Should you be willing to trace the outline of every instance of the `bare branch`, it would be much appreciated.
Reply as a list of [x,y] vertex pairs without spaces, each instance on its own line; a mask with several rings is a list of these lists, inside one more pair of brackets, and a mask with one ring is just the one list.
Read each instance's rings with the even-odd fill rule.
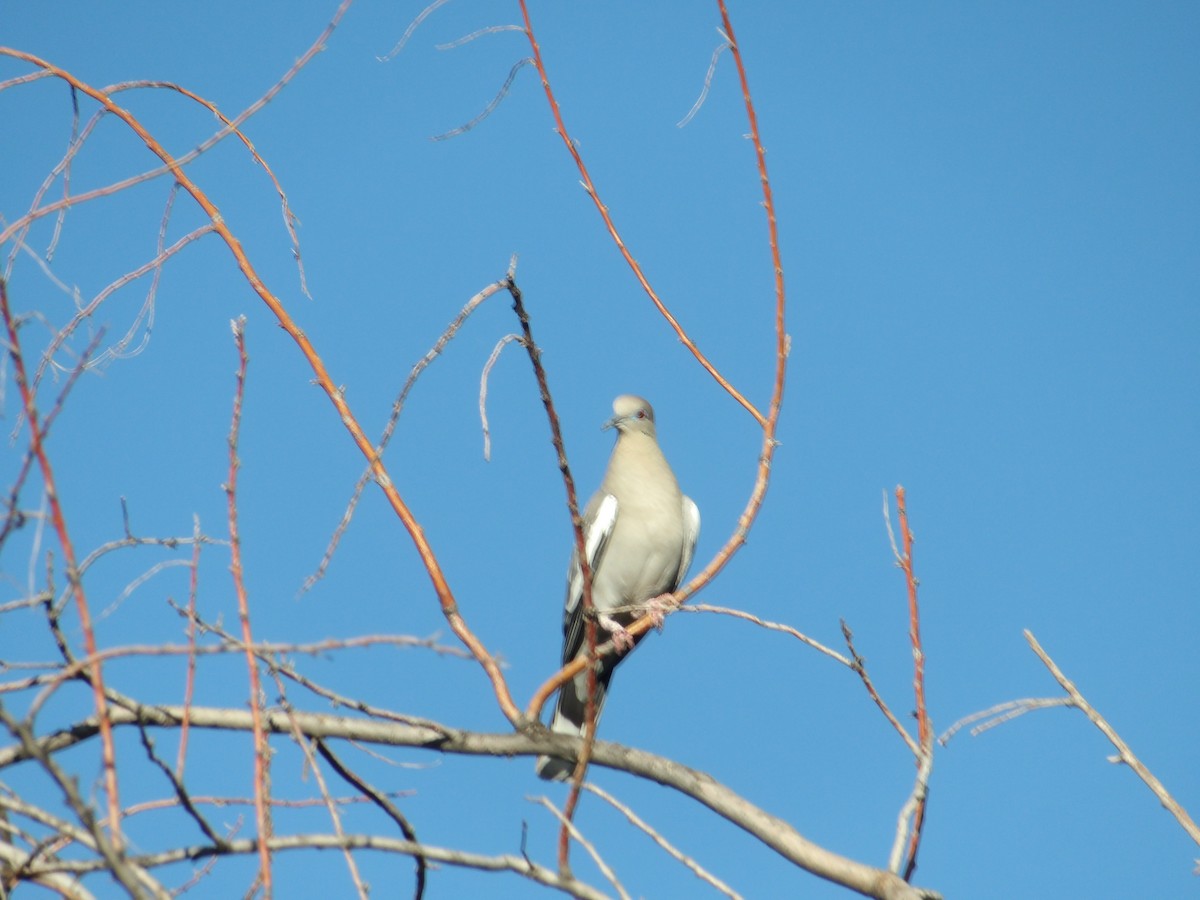
[[449,0],[433,0],[435,1],[423,9],[409,25],[396,45],[386,55],[376,57],[381,62],[389,61],[401,52],[415,31],[423,21]]
[[1138,758],[1102,715],[1093,707],[1044,650],[1031,632],[1027,629],[1022,632],[1031,648],[1068,695],[1072,705],[1079,709],[1113,745],[1119,753],[1114,761],[1126,764],[1132,769],[1177,821],[1193,841],[1200,845],[1200,828],[1187,812],[1172,796],[1161,782]]
[[[272,675],[281,698],[280,702],[292,725],[293,742],[299,747],[305,759],[307,770],[312,772],[317,784],[321,799],[328,813],[336,835],[341,839],[346,834],[337,801],[331,794],[314,749],[315,741],[311,741],[304,736],[296,725],[292,714],[294,711],[285,698],[286,687],[279,673],[274,671]],[[359,899],[367,900],[370,890],[363,880],[355,857],[349,848],[342,848],[342,854]]]
[[526,57],[518,61],[511,69],[504,83],[496,95],[478,115],[464,124],[443,133],[430,137],[432,141],[438,142],[458,136],[472,129],[493,113],[507,95],[518,72],[525,66],[533,63],[533,58]]
[[490,462],[490,452],[491,446],[489,425],[486,410],[486,401],[489,375],[505,346],[513,341],[522,342],[521,336],[516,334],[508,334],[499,340],[486,361],[481,373],[480,382],[479,407],[484,441],[484,459]]
[[[620,882],[612,868],[608,865],[592,843],[584,837],[575,824],[545,796],[529,797],[531,801],[539,803],[550,811],[561,824],[562,828],[566,830],[587,852],[603,875],[612,885],[622,900],[632,900]],[[569,872],[569,868],[560,867],[560,872]]]
[[224,841],[212,828],[199,812],[192,801],[185,785],[160,758],[155,751],[154,746],[144,722],[137,722],[138,728],[143,747],[152,763],[163,772],[170,783],[179,803],[208,839],[215,844],[221,845]]
[[682,128],[686,126],[698,112],[706,100],[714,77],[717,64],[720,54],[724,51],[732,48],[732,44],[729,38],[721,30],[717,29],[723,40],[713,52],[700,95],[684,118],[677,123],[677,127]]
[[648,836],[661,848],[691,871],[699,878],[732,900],[742,900],[741,896],[718,878],[710,873],[691,857],[678,850],[657,831],[640,818],[632,809],[592,782],[586,782],[584,789],[602,798],[625,816],[628,821]]
[[[31,759],[35,759],[60,790],[68,806],[84,826],[90,838],[90,843],[101,855],[100,865],[108,869],[134,898],[146,896],[143,888],[147,886],[136,867],[125,855],[120,838],[120,832],[110,821],[111,837],[105,834],[90,807],[79,793],[75,780],[62,770],[45,743],[35,737],[29,724],[17,721],[0,705],[0,720],[18,740],[21,750]],[[97,727],[93,734],[108,735],[111,742],[111,724],[106,715],[100,715],[99,722],[108,729]],[[154,891],[156,896],[163,896],[166,892]]]
[[[911,809],[912,826],[908,842],[904,872],[905,880],[911,879],[916,867],[917,855],[923,830],[928,790],[928,779],[932,766],[933,748],[933,730],[926,703],[924,671],[925,658],[919,624],[918,582],[915,573],[913,559],[914,539],[908,518],[905,489],[898,484],[895,493],[903,550],[898,563],[905,575],[909,612],[909,634],[914,664],[913,684],[920,751],[917,756],[918,778],[905,810]],[[908,815],[902,810],[901,821],[905,821]],[[897,867],[892,871],[899,871],[899,860],[896,856]],[[900,841],[901,828],[897,835],[897,846]]]
[[[755,837],[800,868],[878,900],[931,900],[937,893],[909,885],[898,876],[829,851],[802,836],[790,823],[757,807],[703,772],[654,754],[605,741],[596,741],[592,753],[592,763],[626,772],[672,788],[691,798]],[[298,712],[289,717],[278,710],[264,710],[264,728],[272,734],[291,734],[292,723],[310,738],[336,738],[473,756],[534,756],[548,754],[567,759],[575,759],[582,748],[582,739],[543,730],[494,734],[465,731],[438,724],[416,725]],[[140,720],[157,727],[178,728],[185,712],[179,706],[141,706],[134,709],[112,708],[109,715],[114,726],[128,726]],[[253,726],[250,711],[193,706],[187,713],[192,728],[251,731]],[[95,716],[35,740],[37,753],[52,754],[95,737],[99,730]],[[32,750],[21,745],[0,748],[0,770],[30,757]],[[272,850],[281,846],[279,837],[270,842]],[[430,853],[431,862],[440,859]]]
[[[295,834],[273,837],[266,842],[270,853],[317,849],[366,849],[410,855],[421,855],[440,864],[494,872],[512,872],[539,884],[559,890],[580,900],[607,900],[607,895],[573,878],[560,876],[551,870],[514,855],[487,856],[475,853],[371,835],[353,834],[341,836],[326,834]],[[222,847],[199,845],[178,848],[158,853],[141,854],[131,858],[137,865],[150,868],[213,856],[246,855],[260,853],[257,840],[239,839],[229,841]],[[41,864],[35,871],[39,873],[69,873],[81,875],[102,870],[104,863],[88,860],[58,860]]]
[[916,759],[920,758],[920,747],[895,716],[877,691],[866,669],[865,661],[858,653],[853,643],[853,634],[849,626],[845,621],[841,619],[841,628],[853,661],[851,666],[861,679],[869,695],[889,722],[904,741]]
[[[375,451],[377,457],[381,457],[393,435],[408,395],[422,372],[440,355],[468,318],[486,299],[505,288],[505,282],[499,281],[489,285],[469,299],[465,306],[448,326],[431,349],[413,367],[403,387],[393,404],[389,418]],[[303,594],[312,588],[324,575],[345,531],[349,525],[364,489],[375,473],[369,463],[355,486],[352,496],[315,572],[307,577],[299,592]],[[515,257],[511,265],[515,266]]]
[[1005,702],[971,714],[953,723],[937,740],[944,747],[954,735],[964,727],[980,720],[986,720],[971,729],[970,734],[975,737],[988,730],[1036,709],[1074,705],[1069,697],[1057,698],[1028,698]]
[[491,34],[514,31],[523,32],[524,30],[521,26],[513,24],[489,26],[479,29],[454,41],[435,45],[436,49],[443,51],[455,49],[480,37]]
[[239,468],[238,445],[248,358],[245,345],[245,316],[231,322],[239,360],[229,438],[229,470],[225,487],[227,499],[231,560],[230,569],[233,580],[248,672],[250,703],[253,725],[255,809],[258,832],[261,841],[258,877],[261,881],[266,900],[271,900],[273,893],[271,858],[266,841],[271,835],[271,821],[268,801],[269,767],[269,750],[262,724],[262,691],[257,660],[252,650],[253,640],[249,612],[249,603],[243,575],[236,489]]
[[902,807],[897,817],[897,825],[892,849],[889,855],[889,871],[899,872],[906,856],[905,845],[909,844],[908,863],[905,879],[911,878],[911,869],[915,867],[915,857],[914,848],[920,837],[920,826],[924,819],[919,816],[928,798],[928,785],[933,763],[932,753],[920,757],[918,771],[911,794]]
[[[88,192],[66,197],[62,200],[32,210],[0,232],[0,244],[5,243],[15,232],[26,230],[37,218],[88,201],[111,195],[134,185],[171,173],[195,197],[190,180],[179,177],[183,167],[232,134],[236,134],[270,175],[281,196],[285,220],[293,240],[293,248],[298,265],[300,261],[297,237],[293,227],[294,216],[275,176],[254,150],[252,144],[240,131],[240,126],[265,106],[321,51],[354,0],[342,0],[334,14],[317,38],[276,83],[234,119],[228,119],[212,104],[176,85],[165,82],[135,82],[99,90],[86,85],[65,71],[31,54],[0,46],[0,53],[33,64],[48,75],[59,77],[71,85],[73,100],[79,91],[102,103],[105,112],[115,114],[129,125],[136,121],[127,111],[116,106],[107,95],[134,87],[161,87],[175,90],[204,105],[224,123],[224,127],[185,155],[173,159],[151,139],[147,144],[165,164],[161,167]],[[65,167],[76,150],[77,140],[60,166]],[[216,209],[201,202],[201,206],[212,219]],[[150,136],[138,126],[133,129],[144,141]],[[218,226],[217,230],[228,243],[227,229]],[[51,173],[38,196],[47,188],[56,173]],[[301,266],[301,288],[307,293]],[[17,245],[24,241],[18,237]]]
[[730,616],[750,622],[763,628],[788,634],[851,669],[856,668],[850,659],[790,626],[775,622],[764,620],[750,613],[737,609],[704,604],[691,604],[678,607],[674,612],[704,612]]
[[193,517],[193,533],[194,539],[189,582],[188,600],[185,615],[187,622],[187,642],[188,652],[183,705],[185,713],[180,735],[175,772],[178,778],[183,779],[188,742],[188,723],[185,711],[191,706],[194,697],[197,662],[196,647],[196,628],[197,624],[196,603],[198,589],[200,556],[200,521],[198,516]]
[[[525,32],[530,42],[533,58],[554,119],[556,130],[576,165],[584,188],[596,207],[610,235],[646,294],[680,339],[701,365],[730,395],[745,408],[766,431],[772,448],[774,427],[771,416],[763,414],[717,370],[692,340],[652,287],[642,268],[624,243],[607,207],[602,201],[575,142],[569,134],[547,73],[525,0],[520,0]],[[773,202],[766,177],[765,158],[758,143],[757,126],[743,72],[743,94],[751,120],[751,130],[760,153],[760,173],[762,177],[771,236],[771,242],[777,277],[777,326],[779,346],[777,357],[777,377],[772,406],[777,406],[782,396],[782,372],[786,355],[783,351],[783,311],[782,270],[776,247]],[[722,4],[721,11],[726,20],[726,32],[732,34]],[[731,49],[738,55],[731,37]],[[769,466],[770,451],[764,457]],[[741,74],[741,62],[738,56],[738,67]]]
[[60,895],[65,900],[96,900],[95,895],[82,886],[76,879],[64,873],[50,872],[36,873],[32,871],[34,864],[34,854],[28,854],[5,842],[0,842],[0,861],[4,862],[4,867],[12,872],[11,881],[28,881],[39,884]]
[[[341,423],[370,464],[373,476],[408,533],[429,576],[441,610],[452,630],[467,647],[483,669],[492,687],[500,709],[512,724],[524,724],[522,713],[513,700],[508,685],[495,659],[467,624],[459,608],[435,553],[412,511],[404,501],[345,399],[343,391],[334,383],[322,359],[307,336],[287,311],[278,297],[270,291],[247,256],[243,247],[212,201],[187,174],[180,164],[128,110],[118,106],[106,93],[91,86],[64,70],[31,54],[0,47],[0,54],[11,56],[45,69],[100,103],[111,113],[121,119],[165,165],[201,208],[233,256],[238,268],[250,286],[275,316],[278,323],[295,343],[314,373],[315,381],[334,407]],[[319,47],[315,44],[281,82],[260,101],[264,104]],[[345,0],[324,34],[332,30],[351,0]]]
[[[74,547],[59,499],[53,470],[44,446],[35,397],[27,376],[15,321],[9,306],[6,283],[0,278],[0,309],[6,328],[10,355],[13,361],[14,371],[31,437],[31,452],[37,459],[56,534],[65,558],[67,577],[74,598],[88,656],[96,655],[97,646],[90,608],[79,574]],[[106,715],[107,710],[102,669],[100,662],[94,662],[88,674],[96,711],[100,721],[104,775],[112,834],[113,859],[119,861],[122,844],[115,747]]]
[[[318,751],[342,778],[362,792],[395,822],[406,839],[415,844],[419,843],[411,823],[387,797],[349,769],[324,741],[317,738],[314,742]],[[423,854],[414,854],[416,865],[416,881],[414,900],[421,900],[424,894],[426,882],[428,860]]]

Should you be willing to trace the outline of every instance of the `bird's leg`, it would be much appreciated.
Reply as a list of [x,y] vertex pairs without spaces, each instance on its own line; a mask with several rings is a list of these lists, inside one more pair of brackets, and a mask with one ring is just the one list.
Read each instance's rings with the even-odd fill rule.
[[620,653],[625,653],[634,646],[634,640],[626,628],[611,617],[601,613],[597,617],[598,624],[609,632],[614,647]]
[[647,601],[642,607],[646,615],[650,615],[653,626],[661,632],[663,628],[666,614],[676,609],[679,605],[672,593],[665,593]]

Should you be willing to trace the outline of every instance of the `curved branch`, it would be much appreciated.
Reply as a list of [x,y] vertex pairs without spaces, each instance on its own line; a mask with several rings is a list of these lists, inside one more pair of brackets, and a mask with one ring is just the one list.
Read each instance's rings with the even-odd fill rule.
[[552,90],[525,0],[519,0],[526,32],[532,49],[534,64],[537,70],[553,116],[557,132],[578,168],[583,186],[599,212],[609,233],[643,290],[683,343],[707,372],[765,428],[768,418],[721,374],[692,340],[652,287],[641,267],[624,242],[606,206],[601,200],[577,146],[567,130],[556,98]]
[[[442,864],[496,872],[512,872],[540,884],[557,889],[580,900],[607,900],[607,896],[594,888],[569,876],[562,876],[547,868],[515,855],[486,856],[481,854],[364,834],[295,834],[266,840],[266,849],[272,853],[294,850],[333,849],[368,849],[426,857]],[[149,868],[208,857],[254,854],[260,852],[259,843],[251,838],[227,841],[222,845],[196,845],[158,853],[143,854],[132,858],[138,865]],[[103,870],[103,863],[97,860],[77,861],[58,860],[37,865],[33,870],[39,874],[71,873],[81,875]]]
[[[774,453],[778,445],[776,434],[782,403],[790,341],[785,329],[786,296],[773,196],[766,167],[766,159],[743,62],[723,0],[717,1],[737,67],[762,186],[775,279],[776,299],[776,369],[769,409],[765,417],[724,379],[692,343],[652,289],[616,231],[606,208],[596,195],[581,156],[566,131],[557,102],[550,87],[525,2],[520,0],[528,37],[533,48],[535,64],[541,77],[559,132],[578,167],[585,184],[613,238],[651,299],[706,370],[753,415],[762,428],[763,438],[754,487],[732,535],[704,569],[670,598],[680,605],[712,580],[744,544],[765,499]],[[526,707],[526,717],[535,719],[554,690],[574,677],[587,665],[587,659],[579,658],[559,671],[538,688]],[[655,616],[647,614],[626,629],[631,637],[637,637],[656,626]],[[607,644],[595,651],[598,657],[612,651],[612,644]]]
[[[689,797],[755,837],[789,861],[811,873],[878,900],[934,900],[936,892],[913,887],[894,874],[827,850],[804,837],[788,822],[760,808],[705,773],[652,753],[605,741],[594,742],[591,763],[621,771],[670,787]],[[478,756],[533,756],[547,754],[574,759],[583,746],[583,739],[548,733],[484,733],[467,731],[439,725],[420,726],[319,714],[270,710],[264,714],[264,727],[271,733],[289,735],[294,727],[310,738],[339,738],[389,746],[419,748],[445,753]],[[115,727],[140,722],[161,727],[180,727],[185,712],[181,706],[143,706],[136,709],[110,708],[109,718]],[[252,727],[250,711],[192,706],[187,712],[190,728],[249,731]],[[95,737],[99,725],[93,717],[40,739],[37,747],[44,755],[57,752]],[[15,745],[0,749],[0,769],[29,758],[25,748]]]
[[174,178],[194,199],[211,221],[216,232],[228,247],[248,284],[269,308],[283,329],[295,342],[313,371],[316,383],[326,394],[352,439],[369,462],[373,476],[408,532],[428,574],[450,628],[470,650],[487,674],[503,713],[515,725],[524,724],[522,713],[513,700],[498,663],[465,622],[438,560],[415,516],[400,496],[378,454],[329,374],[322,358],[276,296],[267,288],[214,203],[132,113],[116,104],[105,92],[84,82],[72,74],[32,54],[0,46],[0,54],[22,60],[47,71],[93,99],[127,125],[166,166]]

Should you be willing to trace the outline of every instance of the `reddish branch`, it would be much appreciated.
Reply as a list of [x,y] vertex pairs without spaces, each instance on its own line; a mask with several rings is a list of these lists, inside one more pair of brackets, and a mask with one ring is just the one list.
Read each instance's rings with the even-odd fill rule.
[[[403,387],[393,403],[391,412],[376,449],[376,455],[381,456],[391,440],[408,396],[422,372],[436,360],[476,308],[492,295],[505,289],[507,283],[502,280],[490,284],[471,298],[427,353],[413,367]],[[306,578],[300,593],[308,591],[323,577],[353,516],[363,492],[372,475],[372,470],[369,465],[356,483],[346,509],[329,542],[316,571]]]
[[[615,242],[645,291],[701,365],[740,403],[752,414],[763,429],[763,439],[754,487],[732,535],[705,568],[673,596],[680,603],[709,583],[723,568],[744,543],[762,505],[770,478],[772,461],[777,444],[775,436],[782,402],[790,340],[785,331],[786,298],[774,203],[766,166],[766,159],[743,62],[723,0],[717,0],[738,72],[749,123],[749,134],[755,149],[768,225],[768,237],[775,276],[776,300],[776,356],[775,377],[768,413],[765,417],[714,369],[712,365],[686,335],[650,285],[625,245],[597,193],[576,145],[567,133],[557,101],[551,88],[525,2],[520,0],[527,34],[533,49],[534,58],[558,131],[577,166],[584,183]],[[588,662],[581,658],[567,665],[538,688],[527,706],[526,715],[535,719],[553,692],[581,671]],[[635,637],[655,626],[652,616],[644,616],[629,627],[628,632]],[[609,643],[597,648],[600,655],[612,652],[615,648]]]
[[[650,284],[642,269],[625,244],[606,206],[601,200],[576,144],[567,131],[558,103],[552,90],[525,0],[519,0],[526,33],[532,49],[534,61],[554,119],[556,130],[574,161],[580,173],[583,185],[599,212],[610,235],[644,291],[678,336],[709,374],[765,428],[768,419],[722,375],[693,342]],[[757,141],[756,125],[751,111],[752,126]],[[743,92],[749,105],[749,90]]]
[[[764,415],[722,375],[693,342],[657,294],[622,239],[605,204],[601,200],[577,146],[569,134],[550,83],[525,0],[520,0],[525,30],[558,133],[579,170],[583,184],[601,216],[608,231],[645,293],[704,369],[753,416],[763,430],[763,444],[756,483],[735,532],[714,559],[693,581],[676,593],[675,598],[680,603],[714,577],[743,544],[765,496],[776,441],[774,437],[780,412],[789,341],[785,331],[785,296],[782,265],[778,247],[777,225],[765,157],[744,66],[723,0],[717,2],[738,70],[763,191],[776,288],[776,377],[768,414]],[[535,718],[551,693],[589,665],[584,747],[577,764],[564,814],[569,821],[574,811],[594,735],[594,662],[599,652],[612,652],[611,643],[597,649],[595,621],[587,615],[587,655],[570,663],[536,692],[526,713]],[[555,440],[560,452],[560,467],[566,480],[577,551],[583,572],[585,614],[591,614],[590,581],[583,536],[573,489],[560,440]],[[536,346],[527,337],[527,346],[539,375],[539,384],[554,428],[557,422],[536,358]],[[651,616],[644,616],[628,629],[632,635],[641,635],[654,624]],[[567,865],[568,829],[564,826],[560,834],[560,869]]]
[[233,332],[238,351],[239,363],[229,439],[230,461],[229,472],[225,489],[227,497],[231,555],[231,566],[248,669],[254,750],[254,788],[256,819],[259,837],[259,873],[265,896],[269,900],[273,894],[270,851],[268,844],[271,832],[267,795],[269,775],[268,747],[262,720],[262,690],[257,662],[253,650],[253,639],[241,559],[236,490],[239,467],[238,444],[248,358],[245,347],[244,333],[245,317],[233,322]]
[[176,777],[183,779],[188,742],[189,728],[186,713],[193,701],[197,663],[196,646],[196,603],[198,588],[201,537],[198,516],[194,521],[194,533],[195,541],[192,555],[187,608],[187,635],[188,655],[183,705],[185,716],[181,728],[176,767]]
[[[919,626],[918,585],[913,566],[913,537],[908,520],[905,489],[898,485],[895,490],[901,534],[902,551],[897,560],[905,575],[909,606],[910,634],[914,663],[913,683],[920,750],[917,759],[918,768],[924,772],[933,753],[933,732],[926,705],[924,675],[924,655]],[[925,784],[920,782],[915,795],[916,803],[913,815],[913,824],[906,852],[905,879],[911,879],[916,867],[917,854],[921,838],[926,808],[927,793]]]
[[250,286],[276,317],[280,325],[295,342],[313,371],[316,384],[324,391],[353,440],[370,465],[372,473],[392,508],[408,532],[428,574],[450,628],[480,663],[491,683],[502,711],[515,726],[523,723],[521,710],[517,707],[497,662],[465,622],[438,560],[417,519],[399,494],[371,441],[366,435],[309,339],[289,314],[278,297],[268,289],[245,253],[239,241],[207,194],[192,180],[179,163],[129,111],[117,105],[107,93],[84,82],[70,73],[34,55],[9,48],[0,48],[0,53],[22,60],[47,71],[93,99],[128,126],[164,164],[172,176],[193,198],[212,222],[214,229],[230,250],[238,267]]
[[[529,316],[524,308],[522,292],[516,284],[511,266],[506,284],[522,329],[522,341],[529,355],[549,422],[559,467],[564,483],[582,581],[582,600],[585,620],[586,657],[578,662],[588,666],[584,727],[584,744],[572,776],[571,789],[563,810],[564,824],[560,831],[558,858],[560,872],[569,872],[569,825],[578,803],[580,790],[595,740],[596,695],[597,626],[592,597],[592,574],[587,556],[586,543],[574,479],[567,458],[559,421],[549,388],[547,376],[541,361],[541,352],[533,338]],[[541,704],[531,717],[537,719]]]
[[[16,324],[9,305],[5,281],[0,278],[0,311],[3,315],[15,377],[30,431],[30,446],[40,469],[53,524],[64,556],[68,581],[74,598],[87,655],[94,658],[97,648],[91,613],[79,574],[75,552],[58,495],[53,470],[43,442],[36,401],[28,380]],[[88,680],[92,686],[94,703],[100,727],[105,788],[114,849],[119,853],[121,849],[120,808],[114,743],[109,718],[101,663],[97,659],[88,667]]]

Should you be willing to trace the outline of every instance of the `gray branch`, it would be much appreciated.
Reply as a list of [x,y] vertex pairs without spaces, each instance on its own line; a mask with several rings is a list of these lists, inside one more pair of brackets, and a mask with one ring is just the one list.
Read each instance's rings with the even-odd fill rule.
[[[911,886],[899,876],[834,853],[808,840],[786,821],[759,808],[708,775],[661,756],[609,742],[596,741],[592,754],[592,763],[648,779],[685,794],[752,835],[796,865],[813,874],[878,900],[930,900],[938,894]],[[549,754],[573,761],[582,740],[541,730],[524,733],[476,733],[438,724],[414,725],[321,714],[272,710],[265,713],[264,728],[271,733],[289,735],[293,726],[310,738],[337,738],[389,746],[419,748],[460,755],[513,757]],[[134,709],[112,708],[110,718],[115,727],[138,723],[168,728],[181,726],[185,710],[178,706],[144,706]],[[191,728],[249,731],[253,727],[249,711],[194,706],[187,711]],[[55,753],[98,735],[98,721],[93,717],[39,739],[39,749],[46,754]],[[29,753],[21,744],[0,748],[0,769],[29,758]]]

